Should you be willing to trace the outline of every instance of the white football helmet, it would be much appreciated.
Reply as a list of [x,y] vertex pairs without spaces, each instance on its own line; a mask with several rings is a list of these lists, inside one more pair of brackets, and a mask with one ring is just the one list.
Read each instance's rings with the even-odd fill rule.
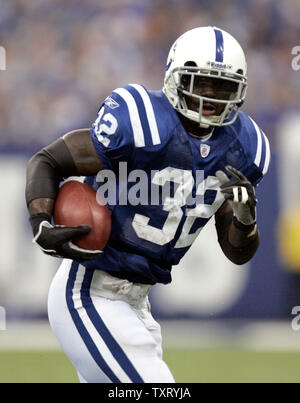
[[[239,109],[245,98],[247,86],[247,79],[246,75],[247,67],[244,53],[239,43],[228,33],[218,28],[209,26],[196,28],[188,31],[178,38],[172,46],[168,56],[163,91],[170,102],[177,111],[189,119],[199,123],[200,127],[207,128],[211,126],[223,126],[232,124],[235,120]],[[196,77],[209,77],[211,82],[216,83],[221,88],[225,86],[227,92],[224,100],[215,93],[210,96],[206,94],[201,94],[196,83],[205,80]],[[193,109],[190,108],[193,103]]]

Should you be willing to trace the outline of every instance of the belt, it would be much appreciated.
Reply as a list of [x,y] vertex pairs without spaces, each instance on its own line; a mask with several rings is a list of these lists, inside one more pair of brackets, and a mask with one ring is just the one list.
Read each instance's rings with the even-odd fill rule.
[[121,300],[133,304],[142,302],[148,294],[152,286],[148,284],[133,283],[128,280],[124,279],[120,279],[100,270],[95,270],[93,275],[93,279],[90,288],[94,294],[110,299],[117,300]]

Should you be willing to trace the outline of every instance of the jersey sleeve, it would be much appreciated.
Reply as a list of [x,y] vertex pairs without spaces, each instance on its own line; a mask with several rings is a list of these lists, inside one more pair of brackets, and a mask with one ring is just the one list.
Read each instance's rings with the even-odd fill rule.
[[132,127],[129,119],[128,108],[125,102],[118,96],[117,92],[113,92],[110,96],[105,99],[98,112],[98,115],[90,130],[91,136],[97,153],[102,163],[104,169],[110,169],[117,172],[119,162],[124,161],[129,162],[132,157],[135,147],[132,134]]
[[246,156],[246,162],[244,170],[243,168],[243,173],[254,186],[257,186],[266,174],[268,171],[270,163],[270,147],[268,139],[266,135],[253,119],[248,116],[249,115],[244,114],[242,129],[240,140],[244,149],[244,152]]
[[104,168],[110,169],[114,169],[120,160],[128,162],[133,161],[137,150],[144,148],[151,149],[161,145],[161,134],[166,132],[166,116],[156,104],[154,108],[155,101],[150,93],[142,86],[138,84],[129,84],[126,86],[115,89],[109,97],[104,102],[99,109],[98,116],[91,130],[92,139],[96,150],[102,163]]

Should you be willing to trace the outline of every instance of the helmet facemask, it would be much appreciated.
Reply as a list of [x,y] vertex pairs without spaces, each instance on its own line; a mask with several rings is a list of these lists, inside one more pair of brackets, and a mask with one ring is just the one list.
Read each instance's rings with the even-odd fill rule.
[[[176,104],[173,105],[177,111],[187,118],[191,120],[199,123],[200,127],[205,128],[212,126],[224,126],[232,124],[237,117],[239,108],[243,103],[245,98],[247,86],[247,79],[240,70],[236,73],[223,71],[219,69],[197,67],[194,62],[188,62],[182,67],[173,68],[165,82],[169,92],[173,93]],[[210,90],[205,89],[205,81],[210,83]]]

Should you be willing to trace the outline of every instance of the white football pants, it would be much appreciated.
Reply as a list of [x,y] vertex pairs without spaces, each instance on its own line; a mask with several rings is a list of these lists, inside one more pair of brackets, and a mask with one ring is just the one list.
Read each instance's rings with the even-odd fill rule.
[[152,317],[147,296],[151,286],[142,284],[136,284],[117,278],[98,270],[90,270],[72,260],[64,259],[51,284],[48,300],[48,312],[51,327],[61,346],[77,370],[81,382],[96,383],[144,383],[171,383],[175,382],[171,372],[162,358],[161,333],[159,324]]

